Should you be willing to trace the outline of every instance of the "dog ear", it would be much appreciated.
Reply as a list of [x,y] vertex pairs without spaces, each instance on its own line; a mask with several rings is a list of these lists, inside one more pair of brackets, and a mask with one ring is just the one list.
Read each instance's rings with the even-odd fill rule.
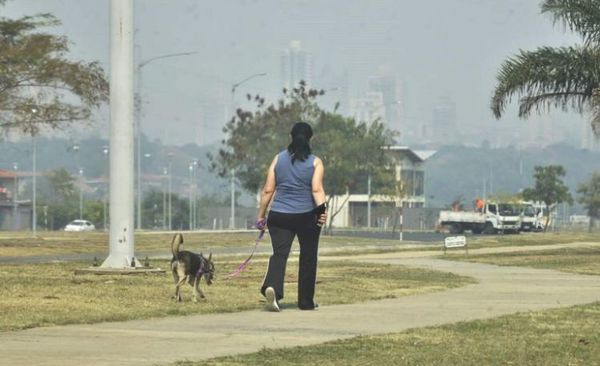
[[209,253],[208,261],[211,261],[212,259],[212,253],[213,252]]

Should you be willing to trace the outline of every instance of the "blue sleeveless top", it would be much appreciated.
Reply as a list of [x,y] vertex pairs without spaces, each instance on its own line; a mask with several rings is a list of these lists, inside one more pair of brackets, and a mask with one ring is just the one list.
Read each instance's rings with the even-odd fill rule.
[[305,161],[295,160],[293,165],[290,153],[286,150],[279,153],[275,169],[276,191],[271,208],[272,211],[283,213],[305,213],[313,210],[315,206],[312,194],[312,178],[314,170],[314,165],[315,156],[310,154]]

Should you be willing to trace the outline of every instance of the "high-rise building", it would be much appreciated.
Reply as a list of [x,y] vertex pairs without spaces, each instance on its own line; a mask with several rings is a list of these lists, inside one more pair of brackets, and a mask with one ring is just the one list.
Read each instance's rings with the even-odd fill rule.
[[395,75],[381,75],[383,76],[369,77],[369,91],[382,93],[385,118],[390,129],[401,132],[406,126],[402,126],[402,114],[404,107],[404,99],[402,83]]
[[290,42],[290,48],[282,50],[281,55],[281,84],[283,88],[290,89],[298,86],[300,81],[305,81],[309,87],[312,83],[313,69],[313,65],[312,54],[302,49],[300,41],[295,40]]
[[350,115],[358,122],[365,122],[369,123],[378,120],[386,122],[385,112],[386,110],[383,100],[384,100],[382,92],[367,92],[364,97],[355,98],[351,98],[349,111]]
[[347,70],[340,71],[336,68],[325,65],[318,74],[317,78],[314,82],[313,88],[325,91],[325,95],[319,97],[317,100],[320,107],[326,110],[332,110],[337,107],[336,112],[347,116],[349,112],[349,75]]
[[456,143],[459,135],[457,127],[457,117],[455,103],[448,97],[442,97],[434,107],[432,113],[432,122],[431,126],[432,140],[443,145]]

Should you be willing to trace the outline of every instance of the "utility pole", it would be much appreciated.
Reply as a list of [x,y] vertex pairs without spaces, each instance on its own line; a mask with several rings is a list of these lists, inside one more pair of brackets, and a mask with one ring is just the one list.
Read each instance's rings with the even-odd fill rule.
[[111,268],[118,268],[137,267],[142,265],[134,256],[134,160],[134,88],[133,77],[134,73],[133,60],[133,0],[110,0],[110,7],[110,118],[110,202],[109,257],[103,262],[102,267]]

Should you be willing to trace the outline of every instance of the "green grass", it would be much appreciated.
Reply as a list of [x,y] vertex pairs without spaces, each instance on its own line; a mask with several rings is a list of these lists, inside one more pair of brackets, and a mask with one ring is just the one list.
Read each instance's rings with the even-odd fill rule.
[[600,365],[600,334],[597,329],[600,322],[600,303],[589,305],[511,315],[487,320],[473,321],[438,327],[431,327],[378,336],[367,336],[325,343],[319,345],[278,349],[265,349],[256,353],[214,359],[201,362],[177,362],[177,366],[228,365],[379,365],[463,365],[467,366],[494,365]]
[[595,275],[600,275],[600,247],[586,247],[570,248],[569,247],[556,249],[539,251],[530,251],[492,254],[470,255],[452,255],[444,257],[445,259],[501,265],[504,266],[522,266],[545,269],[552,269],[566,272]]
[[[224,278],[241,262],[237,261],[224,262],[216,258],[216,282],[208,288],[202,283],[207,299],[198,303],[191,302],[191,286],[183,287],[184,304],[176,304],[173,298],[174,288],[171,274],[119,276],[115,275],[74,275],[74,269],[84,267],[82,263],[55,263],[28,265],[3,265],[0,269],[0,331],[4,331],[52,325],[91,323],[158,317],[230,312],[261,308],[263,304],[259,291],[266,267],[266,260],[256,260],[239,277],[229,280]],[[339,304],[401,296],[456,287],[473,282],[472,279],[445,273],[388,265],[320,261],[316,297],[320,304]],[[284,304],[295,306],[297,290],[297,261],[291,260],[287,269]],[[168,261],[152,261],[152,267],[168,268]],[[319,293],[327,293],[327,297],[319,298]],[[356,293],[364,294],[359,298]]]

